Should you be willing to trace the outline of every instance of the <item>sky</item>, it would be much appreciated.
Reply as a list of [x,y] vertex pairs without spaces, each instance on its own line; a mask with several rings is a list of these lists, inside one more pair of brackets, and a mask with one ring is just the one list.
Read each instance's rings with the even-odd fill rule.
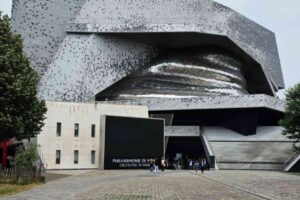
[[[214,0],[235,10],[261,25],[267,28],[275,33],[281,62],[281,65],[284,77],[286,88],[289,88],[300,82],[300,0]],[[0,11],[10,16],[12,0],[0,0]],[[280,98],[284,98],[285,90],[281,90],[278,94]]]

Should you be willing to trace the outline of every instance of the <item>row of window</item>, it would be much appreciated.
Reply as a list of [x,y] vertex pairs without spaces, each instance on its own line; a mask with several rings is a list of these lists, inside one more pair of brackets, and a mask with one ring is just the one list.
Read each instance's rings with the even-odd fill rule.
[[[56,127],[56,136],[59,137],[61,136],[62,124],[61,122],[57,122]],[[74,125],[74,137],[79,137],[79,125],[80,124],[76,123]],[[91,126],[91,137],[94,138],[95,136],[95,132],[96,126],[97,125],[93,124]]]
[[[56,164],[60,164],[61,160],[61,150],[56,150],[56,161],[55,159]],[[74,164],[78,164],[79,162],[79,152],[78,150],[74,150]],[[91,153],[91,164],[95,164],[95,154],[96,154],[95,150],[92,150]]]

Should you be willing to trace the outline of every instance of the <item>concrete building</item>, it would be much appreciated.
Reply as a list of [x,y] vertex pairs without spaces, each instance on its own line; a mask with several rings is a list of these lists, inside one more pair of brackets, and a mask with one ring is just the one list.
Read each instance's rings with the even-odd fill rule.
[[[291,141],[281,136],[281,129],[277,122],[283,117],[285,102],[276,98],[276,92],[285,87],[274,33],[231,9],[211,0],[158,0],[154,1],[138,0],[74,0],[70,1],[50,0],[14,0],[12,12],[12,28],[24,38],[25,50],[34,68],[40,74],[39,96],[49,101],[73,101],[77,102],[96,101],[105,104],[140,105],[147,106],[151,118],[161,118],[165,119],[164,155],[172,161],[180,159],[184,162],[188,158],[205,157],[209,162],[210,167],[229,169],[235,168],[262,169],[283,169],[284,163],[291,155]],[[72,159],[68,158],[71,164]]]
[[41,158],[47,169],[75,169],[98,168],[103,168],[103,160],[100,159],[104,149],[103,135],[104,131],[101,122],[106,115],[135,117],[144,118],[148,118],[148,111],[146,106],[131,106],[115,105],[91,103],[78,103],[56,102],[47,102],[47,109],[48,109],[44,126],[42,132],[38,135],[37,142]]

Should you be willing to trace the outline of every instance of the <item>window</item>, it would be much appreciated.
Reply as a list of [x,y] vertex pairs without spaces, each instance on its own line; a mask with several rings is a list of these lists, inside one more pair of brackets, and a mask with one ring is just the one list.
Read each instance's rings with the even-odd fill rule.
[[78,164],[78,160],[79,160],[78,156],[79,152],[78,150],[74,150],[74,164]]
[[91,164],[95,164],[95,150],[92,150],[91,153]]
[[95,136],[95,124],[92,124],[91,127],[91,137],[94,138]]
[[74,137],[79,137],[79,125],[80,124],[76,123],[74,125]]
[[61,136],[61,125],[63,125],[59,122],[57,122],[56,127],[56,136],[59,137]]
[[56,164],[60,164],[61,155],[61,151],[60,150],[56,150]]

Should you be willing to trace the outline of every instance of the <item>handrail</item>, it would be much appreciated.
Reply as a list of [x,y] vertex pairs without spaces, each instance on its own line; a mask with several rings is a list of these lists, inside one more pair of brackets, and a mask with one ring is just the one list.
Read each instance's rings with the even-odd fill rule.
[[45,159],[41,150],[39,147],[38,145],[37,150],[39,157],[39,159],[41,163],[41,166],[44,172],[46,171],[47,166],[46,159]]
[[200,134],[203,138],[205,143],[207,144],[209,148],[208,148],[210,155],[211,156],[215,156],[215,154],[213,150],[212,146],[207,135],[204,133],[205,129],[204,127],[200,126]]
[[291,162],[293,162],[294,159],[298,157],[299,154],[300,156],[299,152],[294,152],[284,163],[284,168],[288,166]]
[[206,156],[207,154],[207,160],[208,158],[209,165],[216,169],[217,168],[219,167],[217,166],[216,165],[216,157],[211,144],[209,141],[209,139],[205,133],[205,128],[202,126],[199,127],[200,134],[200,138],[203,144],[203,145],[205,152]]

